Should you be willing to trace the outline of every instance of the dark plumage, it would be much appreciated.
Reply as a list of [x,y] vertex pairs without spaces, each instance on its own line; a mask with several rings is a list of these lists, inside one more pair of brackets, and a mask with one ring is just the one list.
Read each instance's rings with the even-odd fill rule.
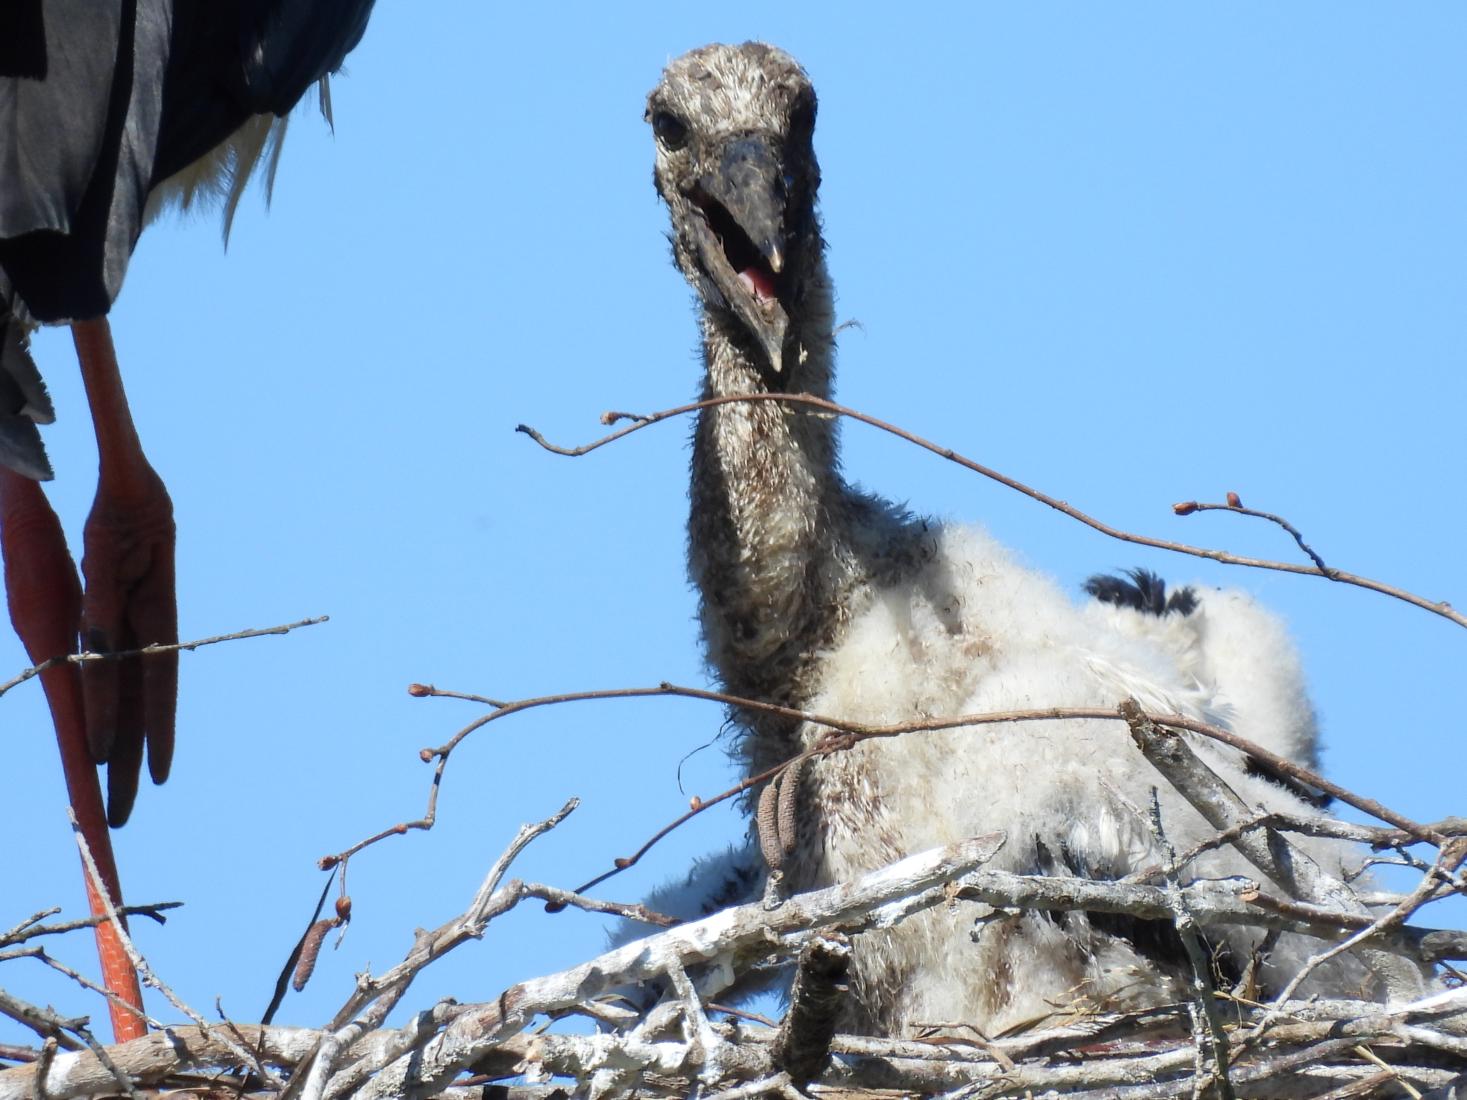
[[121,286],[151,192],[227,140],[255,115],[286,116],[312,84],[338,67],[363,34],[374,0],[76,0],[20,0],[30,15],[18,28],[7,27],[0,71],[0,172],[0,268],[10,285],[2,297],[18,296],[29,317],[46,324],[106,314]]
[[1178,589],[1168,596],[1166,582],[1158,575],[1143,568],[1125,570],[1125,576],[1100,574],[1092,575],[1082,586],[1086,593],[1102,602],[1121,607],[1126,607],[1159,617],[1174,613],[1185,616],[1196,610],[1198,603],[1195,591],[1189,587]]
[[54,410],[43,380],[29,352],[27,328],[0,303],[0,464],[34,480],[49,480],[54,476],[36,425],[54,422]]
[[[31,322],[52,323],[104,316],[119,291],[151,197],[169,180],[214,153],[195,179],[180,181],[179,199],[187,202],[197,188],[217,189],[227,173],[230,210],[261,154],[270,124],[255,124],[244,148],[219,149],[255,118],[284,118],[312,84],[337,69],[364,32],[374,0],[318,0],[312,4],[268,0],[21,0],[0,41],[0,223],[0,327],[15,326],[10,314]],[[14,350],[0,359],[0,432],[0,462],[32,478],[49,479],[50,467],[33,424],[49,422],[48,411],[16,398],[25,370]]]

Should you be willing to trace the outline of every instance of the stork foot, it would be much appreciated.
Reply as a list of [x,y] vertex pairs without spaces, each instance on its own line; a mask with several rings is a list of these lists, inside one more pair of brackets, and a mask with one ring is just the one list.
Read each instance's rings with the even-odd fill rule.
[[[31,660],[38,665],[74,653],[82,590],[60,524],[38,484],[14,471],[0,466],[0,548],[3,552],[5,587],[12,620]],[[96,771],[89,754],[83,708],[83,693],[75,663],[61,663],[45,670],[40,677],[52,715],[70,802],[79,828],[96,865],[101,882],[86,878],[90,912],[100,918],[107,913],[100,892],[104,888],[115,906],[122,906],[122,895]],[[106,987],[121,1000],[109,1005],[115,1036],[119,1042],[146,1034],[141,1015],[125,1007],[141,1008],[139,983],[119,934],[109,922],[103,921],[94,929]]]
[[[82,603],[81,638],[86,651],[100,653],[125,652],[155,644],[170,645],[178,641],[175,577],[175,532],[171,501],[160,477],[147,465],[125,490],[101,484],[85,529],[82,569],[86,581]],[[95,762],[108,762],[108,819],[115,828],[127,820],[136,794],[145,746],[150,776],[156,784],[167,779],[173,750],[179,656],[174,652],[84,663],[82,673],[89,749]]]
[[[72,330],[97,436],[99,460],[98,492],[84,531],[82,644],[90,652],[113,653],[178,642],[173,511],[168,492],[142,451],[125,394],[107,318],[73,322]],[[177,688],[177,651],[160,654],[84,663],[82,676],[89,747],[94,761],[108,764],[108,820],[114,828],[126,822],[135,799],[145,745],[151,777],[159,784],[168,776],[173,751]]]

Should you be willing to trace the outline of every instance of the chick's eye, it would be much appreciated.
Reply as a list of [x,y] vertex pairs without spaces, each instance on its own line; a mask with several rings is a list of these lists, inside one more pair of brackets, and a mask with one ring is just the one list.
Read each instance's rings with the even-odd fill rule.
[[652,116],[652,126],[657,140],[666,148],[674,151],[683,147],[687,139],[687,127],[682,121],[668,111],[658,110]]

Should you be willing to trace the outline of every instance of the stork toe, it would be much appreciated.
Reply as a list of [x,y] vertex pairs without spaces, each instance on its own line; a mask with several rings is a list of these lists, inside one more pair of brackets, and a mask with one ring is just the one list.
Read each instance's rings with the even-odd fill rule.
[[[149,468],[143,489],[120,494],[102,486],[85,529],[83,571],[86,581],[82,604],[81,631],[87,650],[98,653],[126,652],[155,644],[170,645],[178,641],[174,561],[175,536],[171,502],[161,480]],[[176,713],[178,656],[175,652],[84,663],[83,677],[88,743],[94,761],[108,763],[108,819],[114,827],[126,822],[135,798],[145,745],[151,779],[160,784],[167,778],[171,761]]]

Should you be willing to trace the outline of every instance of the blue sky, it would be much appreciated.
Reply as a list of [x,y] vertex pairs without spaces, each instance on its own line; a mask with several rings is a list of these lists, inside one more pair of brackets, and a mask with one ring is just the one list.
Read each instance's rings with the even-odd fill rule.
[[[1467,11],[1448,4],[1021,5],[861,8],[759,3],[582,9],[384,0],[333,92],[336,134],[306,111],[293,121],[270,210],[256,191],[243,202],[226,255],[214,216],[170,220],[145,234],[112,319],[141,435],[176,502],[181,630],[189,638],[330,613],[328,626],[184,655],[174,778],[144,792],[117,844],[129,901],[185,900],[166,928],[137,931],[154,966],[193,1005],[255,1019],[322,883],[314,859],[423,810],[429,772],[416,756],[478,713],[469,704],[407,697],[411,680],[502,697],[669,681],[705,684],[683,559],[688,424],[666,424],[578,461],[545,455],[512,429],[525,420],[563,443],[595,437],[602,409],[656,410],[691,399],[699,376],[690,294],[669,262],[641,107],[666,60],[706,41],[766,38],[794,52],[817,82],[825,225],[843,320],[839,396],[1127,528],[1273,558],[1294,556],[1282,533],[1231,515],[1172,516],[1172,501],[1240,492],[1246,504],[1287,514],[1331,564],[1467,606],[1460,496],[1467,292]],[[484,729],[450,764],[434,831],[389,841],[352,862],[354,923],[280,1021],[319,1024],[350,992],[354,971],[387,969],[425,928],[457,914],[514,830],[579,794],[582,809],[523,856],[514,873],[569,888],[599,872],[687,806],[733,782],[711,705],[654,699],[539,710]],[[1424,821],[1463,810],[1457,702],[1467,632],[1421,610],[1317,580],[1230,569],[1123,545],[897,441],[847,425],[845,469],[862,484],[943,518],[981,523],[1073,590],[1092,571],[1144,564],[1176,580],[1246,586],[1286,616],[1299,642],[1324,725],[1328,774]],[[83,907],[47,713],[35,684],[0,698],[8,783],[0,816],[13,840],[0,926],[50,904]],[[510,982],[588,958],[603,942],[597,918],[525,909],[422,978],[408,1004],[491,998]],[[94,451],[68,337],[48,331],[35,344],[61,418],[46,436],[58,477],[51,490],[75,547],[94,487]],[[629,901],[740,831],[735,813],[710,812],[601,892]],[[16,993],[80,1012],[86,999],[24,963],[9,964],[2,983]],[[0,638],[0,679],[28,664],[10,637]],[[57,953],[94,968],[91,945],[77,938]]]

